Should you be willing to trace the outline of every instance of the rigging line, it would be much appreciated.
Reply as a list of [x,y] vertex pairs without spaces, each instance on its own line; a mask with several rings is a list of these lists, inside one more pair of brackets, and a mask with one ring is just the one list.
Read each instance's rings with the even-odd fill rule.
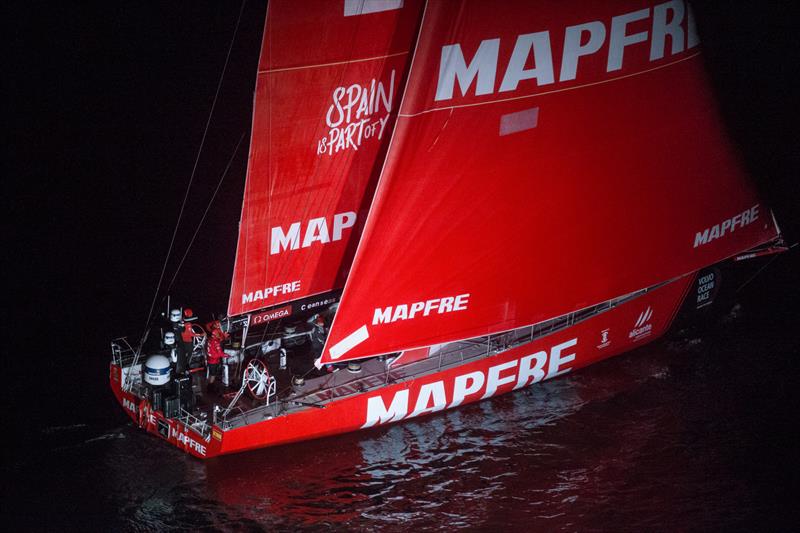
[[779,254],[776,254],[765,264],[759,269],[746,281],[738,287],[735,291],[737,294],[747,286],[755,279],[768,267],[779,257]]
[[246,132],[243,132],[239,139],[233,152],[224,170],[200,220],[186,250],[183,255],[177,268],[167,288],[167,293],[171,289],[179,273],[184,262],[190,251],[202,225],[229,170],[238,152]]
[[[228,49],[225,61],[217,86],[214,98],[206,123],[204,131],[187,187],[182,203],[176,224],[174,228],[166,257],[164,262],[156,289],[144,327],[146,333],[157,299],[175,240],[185,208],[191,186],[193,182],[199,161],[218,97],[238,30],[246,0],[242,0],[242,2],[234,31]],[[144,333],[138,349],[140,352],[143,343]]]

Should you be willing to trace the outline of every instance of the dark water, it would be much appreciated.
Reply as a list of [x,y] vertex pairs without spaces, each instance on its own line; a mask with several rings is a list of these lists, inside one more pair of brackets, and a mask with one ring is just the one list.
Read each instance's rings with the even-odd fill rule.
[[[10,142],[4,152],[4,197],[14,224],[5,233],[4,276],[11,285],[2,306],[3,404],[2,516],[7,530],[149,531],[158,530],[434,530],[438,529],[584,531],[797,530],[798,444],[798,283],[797,250],[774,263],[736,297],[741,307],[698,330],[675,331],[661,342],[534,388],[416,421],[328,439],[199,462],[132,427],[106,387],[108,339],[140,329],[157,281],[240,6],[239,1],[145,4],[3,3],[5,19],[11,21],[4,90]],[[746,166],[792,242],[800,235],[797,211],[798,142],[796,132],[798,37],[789,2],[694,2],[706,60],[725,120]],[[169,279],[240,134],[248,129],[265,3],[248,2],[245,13],[187,211],[194,215],[172,255]],[[242,151],[171,294],[190,297],[197,311],[220,311],[228,295],[246,157]]]
[[92,389],[88,404],[53,407],[55,425],[45,419],[23,441],[25,448],[6,453],[3,513],[25,528],[136,531],[172,529],[246,530],[348,529],[361,530],[512,529],[560,531],[611,530],[791,530],[796,526],[797,506],[790,495],[798,480],[793,461],[796,452],[797,393],[798,317],[790,304],[797,295],[792,258],[772,266],[739,299],[739,306],[705,326],[704,331],[682,330],[657,343],[556,380],[521,391],[423,419],[359,433],[200,462],[135,429],[104,389]]

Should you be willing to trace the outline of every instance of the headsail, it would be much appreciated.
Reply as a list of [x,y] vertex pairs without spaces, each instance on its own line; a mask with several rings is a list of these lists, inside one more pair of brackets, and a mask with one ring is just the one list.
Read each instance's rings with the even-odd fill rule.
[[269,2],[255,94],[251,146],[228,314],[234,315],[341,288],[352,260],[393,126],[421,10],[420,0],[397,0],[377,2],[369,0],[311,1],[276,1]]
[[691,12],[684,2],[608,2],[432,2],[427,5],[403,103],[376,196],[321,362],[341,361],[478,336],[528,325],[680,276],[777,237],[772,215],[750,186],[724,131],[704,73]]

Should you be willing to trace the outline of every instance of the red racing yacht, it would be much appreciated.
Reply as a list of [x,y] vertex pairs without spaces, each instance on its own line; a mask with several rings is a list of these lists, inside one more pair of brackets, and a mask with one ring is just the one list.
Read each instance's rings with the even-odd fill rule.
[[[739,157],[725,132],[706,76],[692,11],[684,1],[557,2],[429,0],[272,0],[268,6],[256,84],[248,166],[227,315],[213,328],[199,328],[178,311],[174,323],[191,332],[184,365],[169,362],[177,349],[168,341],[151,349],[113,340],[110,385],[125,411],[142,428],[197,457],[204,458],[353,431],[427,415],[533,385],[651,342],[668,331],[678,315],[690,321],[724,299],[724,290],[762,256],[783,249],[774,216],[747,179]],[[164,339],[166,331],[155,326],[151,338]]]

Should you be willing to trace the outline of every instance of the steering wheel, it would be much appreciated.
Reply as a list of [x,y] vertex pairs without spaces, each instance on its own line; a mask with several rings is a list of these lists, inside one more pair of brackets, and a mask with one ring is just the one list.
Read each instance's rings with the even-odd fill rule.
[[248,364],[244,373],[244,378],[247,389],[251,397],[261,400],[266,398],[270,391],[270,376],[267,368],[263,361],[256,359],[252,359]]

